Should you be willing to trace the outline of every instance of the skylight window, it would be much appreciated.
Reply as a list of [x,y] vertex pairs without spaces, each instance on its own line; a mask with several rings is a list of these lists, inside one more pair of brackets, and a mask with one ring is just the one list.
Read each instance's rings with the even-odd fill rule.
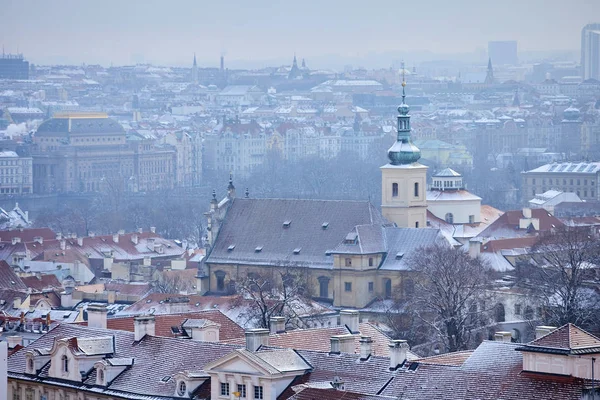
[[299,254],[301,250],[301,248],[296,248],[293,250],[294,254]]
[[258,246],[255,248],[255,252],[257,252],[257,253],[262,251],[263,247],[264,246]]
[[291,220],[287,220],[283,222],[283,227],[285,228],[289,228],[291,224]]
[[229,246],[228,247],[227,251],[230,252],[234,250],[235,248],[235,244],[233,244]]

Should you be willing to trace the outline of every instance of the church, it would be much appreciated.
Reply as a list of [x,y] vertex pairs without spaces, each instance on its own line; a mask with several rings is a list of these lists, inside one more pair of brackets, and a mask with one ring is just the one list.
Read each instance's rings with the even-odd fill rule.
[[218,202],[215,191],[207,214],[209,250],[199,269],[197,288],[200,294],[235,294],[236,283],[250,274],[258,274],[280,280],[283,272],[291,267],[305,276],[311,296],[320,301],[331,302],[335,307],[363,308],[375,300],[389,298],[393,295],[409,296],[414,289],[414,279],[407,260],[418,249],[444,239],[439,230],[427,227],[426,166],[419,163],[420,150],[412,143],[409,108],[405,101],[405,83],[403,83],[402,103],[398,108],[397,139],[388,152],[389,163],[381,167],[382,177],[382,204],[380,210],[368,201],[285,199],[254,199],[247,196],[238,198],[231,176],[226,197]]

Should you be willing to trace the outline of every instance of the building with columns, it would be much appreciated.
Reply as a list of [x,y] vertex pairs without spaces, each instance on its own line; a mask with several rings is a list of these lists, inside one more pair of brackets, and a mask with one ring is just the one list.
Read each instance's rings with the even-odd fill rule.
[[426,226],[427,207],[426,188],[426,179],[427,167],[417,162],[421,156],[420,150],[414,145],[411,139],[411,132],[409,107],[405,102],[405,82],[402,83],[403,88],[402,103],[398,108],[397,140],[388,151],[389,163],[381,167],[382,177],[382,213],[385,218],[394,223],[399,227],[422,228]]

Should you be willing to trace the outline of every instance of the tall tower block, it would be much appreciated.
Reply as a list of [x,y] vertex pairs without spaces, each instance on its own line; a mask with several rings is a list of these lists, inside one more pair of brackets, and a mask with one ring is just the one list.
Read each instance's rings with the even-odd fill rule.
[[398,108],[398,114],[397,140],[388,151],[389,163],[381,167],[382,177],[382,215],[399,227],[426,228],[427,203],[426,198],[426,177],[427,167],[417,162],[421,156],[420,150],[413,144],[410,135],[411,130],[410,123],[409,107],[405,102],[405,89],[406,83],[403,76],[402,88],[402,103]]

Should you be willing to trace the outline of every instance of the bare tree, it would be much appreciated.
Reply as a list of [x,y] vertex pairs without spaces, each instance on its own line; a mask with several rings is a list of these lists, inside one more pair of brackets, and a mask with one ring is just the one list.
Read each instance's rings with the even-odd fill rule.
[[239,294],[238,298],[240,305],[251,303],[245,316],[248,321],[253,321],[259,328],[269,328],[270,317],[281,316],[286,317],[286,325],[299,325],[301,315],[309,312],[311,300],[308,292],[306,272],[304,267],[286,267],[279,269],[275,269],[269,273],[259,273],[249,272],[242,279],[238,281],[236,287]]
[[600,314],[600,296],[594,283],[600,258],[600,242],[591,229],[586,227],[571,227],[565,226],[541,235],[532,249],[534,254],[528,267],[527,276],[532,288],[540,295],[544,309],[544,315],[545,323],[559,326],[568,323],[573,323],[586,328],[595,330],[599,328],[598,318]]
[[166,293],[175,294],[192,292],[194,288],[194,282],[184,279],[178,272],[180,271],[156,271],[153,284],[154,291],[160,293]]
[[484,305],[489,292],[490,268],[479,258],[471,258],[467,252],[441,244],[437,244],[415,251],[408,261],[411,269],[418,274],[415,293],[408,299],[408,305],[418,318],[431,328],[444,344],[448,353],[466,349],[470,340],[471,333],[482,326],[487,312]]

